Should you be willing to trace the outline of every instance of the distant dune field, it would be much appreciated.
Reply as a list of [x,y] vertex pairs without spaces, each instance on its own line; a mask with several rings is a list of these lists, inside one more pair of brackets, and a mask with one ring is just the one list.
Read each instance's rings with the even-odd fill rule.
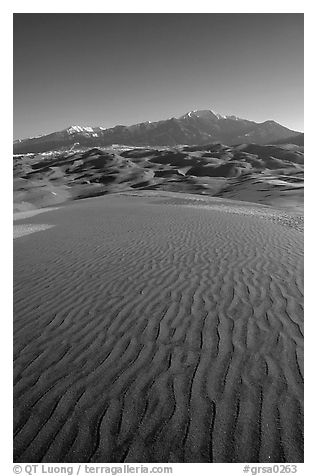
[[187,146],[150,148],[146,147],[133,148],[124,146],[88,149],[62,150],[39,154],[15,155],[13,160],[14,170],[14,206],[16,211],[23,211],[42,207],[55,206],[67,201],[119,192],[149,190],[168,192],[178,192],[221,197],[273,206],[278,208],[302,211],[304,190],[304,146],[291,144],[269,145],[245,144],[230,147],[217,143],[200,146]]
[[253,203],[182,194],[136,191],[71,202],[47,213],[18,215],[16,224],[33,231],[14,240],[14,462],[303,462],[303,247],[302,216]]

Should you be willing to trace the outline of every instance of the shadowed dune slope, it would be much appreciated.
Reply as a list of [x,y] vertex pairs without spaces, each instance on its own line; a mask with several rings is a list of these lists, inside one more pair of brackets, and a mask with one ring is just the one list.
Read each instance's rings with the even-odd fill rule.
[[297,225],[300,217],[283,215],[261,206],[209,198],[193,200],[185,196],[139,195],[112,195],[75,202],[56,210],[21,220],[22,224],[50,224],[52,228],[15,239],[14,258],[14,414],[15,420],[14,461],[21,462],[303,462],[303,296],[302,265],[303,235]]

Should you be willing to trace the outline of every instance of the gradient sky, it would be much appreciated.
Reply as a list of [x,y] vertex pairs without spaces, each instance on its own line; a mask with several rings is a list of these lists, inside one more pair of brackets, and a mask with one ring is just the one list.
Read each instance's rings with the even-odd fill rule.
[[14,139],[57,131],[74,124],[110,127],[120,124],[128,125],[148,120],[153,121],[181,115],[193,109],[211,109],[222,114],[232,114],[259,122],[272,119],[292,129],[303,131],[303,68],[304,14],[204,14],[14,14]]

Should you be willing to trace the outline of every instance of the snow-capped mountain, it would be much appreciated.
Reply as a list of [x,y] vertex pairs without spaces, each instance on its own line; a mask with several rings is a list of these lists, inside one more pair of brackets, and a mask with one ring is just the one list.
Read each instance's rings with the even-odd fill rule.
[[152,146],[197,145],[215,142],[221,142],[227,145],[246,143],[268,144],[298,135],[297,131],[291,130],[273,121],[266,121],[262,123],[258,123],[237,117],[233,115],[222,115],[209,110],[193,110],[178,118],[172,118],[155,122],[149,121],[129,126],[120,125],[107,129],[100,127],[96,127],[73,125],[64,130],[46,135],[15,141],[13,146],[15,154],[34,152],[42,152],[64,148],[71,148],[75,143],[83,147],[100,147],[115,144],[122,144],[136,146]]

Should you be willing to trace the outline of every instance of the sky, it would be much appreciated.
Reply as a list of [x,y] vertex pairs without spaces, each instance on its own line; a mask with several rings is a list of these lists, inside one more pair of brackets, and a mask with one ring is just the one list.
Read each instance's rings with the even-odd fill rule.
[[231,114],[258,122],[274,120],[294,130],[304,131],[304,14],[206,14],[51,14],[14,14],[14,59],[14,139],[29,137],[61,130],[71,125],[112,127],[119,124],[127,125],[176,117],[196,109],[209,109],[222,114]]

